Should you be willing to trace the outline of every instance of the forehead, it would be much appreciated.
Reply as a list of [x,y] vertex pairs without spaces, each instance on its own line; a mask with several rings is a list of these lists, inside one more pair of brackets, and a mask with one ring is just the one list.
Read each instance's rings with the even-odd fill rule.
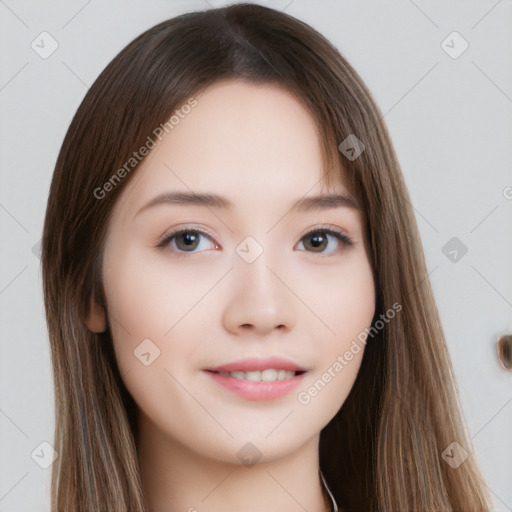
[[341,183],[327,189],[323,183],[325,164],[318,132],[314,119],[300,101],[287,90],[272,84],[257,85],[233,80],[216,83],[194,97],[197,101],[195,106],[174,119],[180,119],[161,140],[156,139],[156,145],[139,166],[124,199],[138,207],[157,193],[175,190],[191,192],[207,191],[230,197],[236,204],[238,198],[245,203],[262,199],[299,197],[308,193],[332,192],[345,192],[346,188]]

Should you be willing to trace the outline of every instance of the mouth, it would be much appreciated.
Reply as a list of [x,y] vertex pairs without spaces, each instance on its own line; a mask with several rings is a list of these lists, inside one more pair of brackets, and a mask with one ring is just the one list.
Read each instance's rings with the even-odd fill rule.
[[212,368],[208,368],[203,370],[215,383],[235,394],[247,400],[256,401],[265,401],[274,400],[286,396],[301,383],[308,370],[287,359],[276,357],[267,359],[251,358],[237,361]]
[[227,377],[253,382],[274,382],[288,380],[302,374],[306,373],[306,370],[299,370],[295,371],[284,369],[267,368],[263,370],[244,371],[238,370],[228,372],[224,371],[206,370],[206,371]]

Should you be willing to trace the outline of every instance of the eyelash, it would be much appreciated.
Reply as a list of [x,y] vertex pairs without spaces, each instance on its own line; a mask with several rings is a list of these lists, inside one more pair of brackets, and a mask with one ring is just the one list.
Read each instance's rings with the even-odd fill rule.
[[[196,228],[183,228],[165,234],[156,245],[157,248],[164,249],[168,246],[172,239],[184,233],[198,233],[205,236],[214,242],[217,247],[219,245],[212,240],[212,235],[204,230]],[[352,239],[342,232],[331,228],[323,227],[319,227],[307,232],[300,240],[301,241],[311,235],[320,233],[334,236],[336,239],[344,245],[350,247],[354,245]],[[194,252],[182,251],[178,249],[172,249],[172,252],[176,254],[179,257],[185,257],[196,253]],[[327,252],[328,253],[321,252],[316,254],[324,255],[337,251]],[[315,255],[314,251],[304,251],[307,252],[313,252]]]

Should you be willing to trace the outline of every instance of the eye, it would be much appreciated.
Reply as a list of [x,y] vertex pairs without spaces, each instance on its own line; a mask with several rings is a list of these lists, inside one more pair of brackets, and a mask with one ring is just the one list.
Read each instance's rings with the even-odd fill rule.
[[[163,238],[157,245],[158,248],[169,248],[179,256],[186,256],[187,254],[193,254],[202,250],[207,250],[201,242],[202,237],[209,240],[214,249],[218,249],[219,245],[213,241],[212,236],[208,233],[199,229],[183,228],[166,234]],[[300,241],[304,246],[313,249],[307,251],[322,254],[335,252],[337,250],[336,245],[332,250],[328,251],[323,250],[329,245],[329,241],[333,240],[337,243],[346,246],[353,246],[352,240],[343,232],[328,228],[318,228],[308,232]]]
[[[331,253],[336,251],[336,247],[329,251],[322,250],[328,245],[329,239],[333,239],[345,246],[352,246],[353,244],[352,240],[345,234],[343,232],[328,228],[319,228],[310,231],[298,242],[307,245],[313,249],[309,252],[323,253]],[[307,243],[303,243],[304,239]]]
[[[157,247],[164,248],[169,247],[180,256],[185,256],[185,253],[190,253],[201,252],[194,250],[201,246],[201,238],[205,237],[212,241],[213,248],[218,248],[219,246],[214,242],[209,234],[201,230],[188,228],[184,228],[164,235],[164,238],[158,243]],[[205,251],[204,247],[201,248]]]

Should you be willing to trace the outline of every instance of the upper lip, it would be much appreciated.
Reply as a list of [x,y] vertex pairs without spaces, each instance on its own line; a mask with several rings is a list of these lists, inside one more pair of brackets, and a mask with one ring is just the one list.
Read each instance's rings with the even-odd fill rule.
[[206,369],[207,370],[216,372],[251,371],[262,371],[268,369],[281,369],[298,372],[296,371],[304,372],[308,370],[287,359],[279,357],[271,357],[269,358],[248,358],[231,362],[229,363]]

